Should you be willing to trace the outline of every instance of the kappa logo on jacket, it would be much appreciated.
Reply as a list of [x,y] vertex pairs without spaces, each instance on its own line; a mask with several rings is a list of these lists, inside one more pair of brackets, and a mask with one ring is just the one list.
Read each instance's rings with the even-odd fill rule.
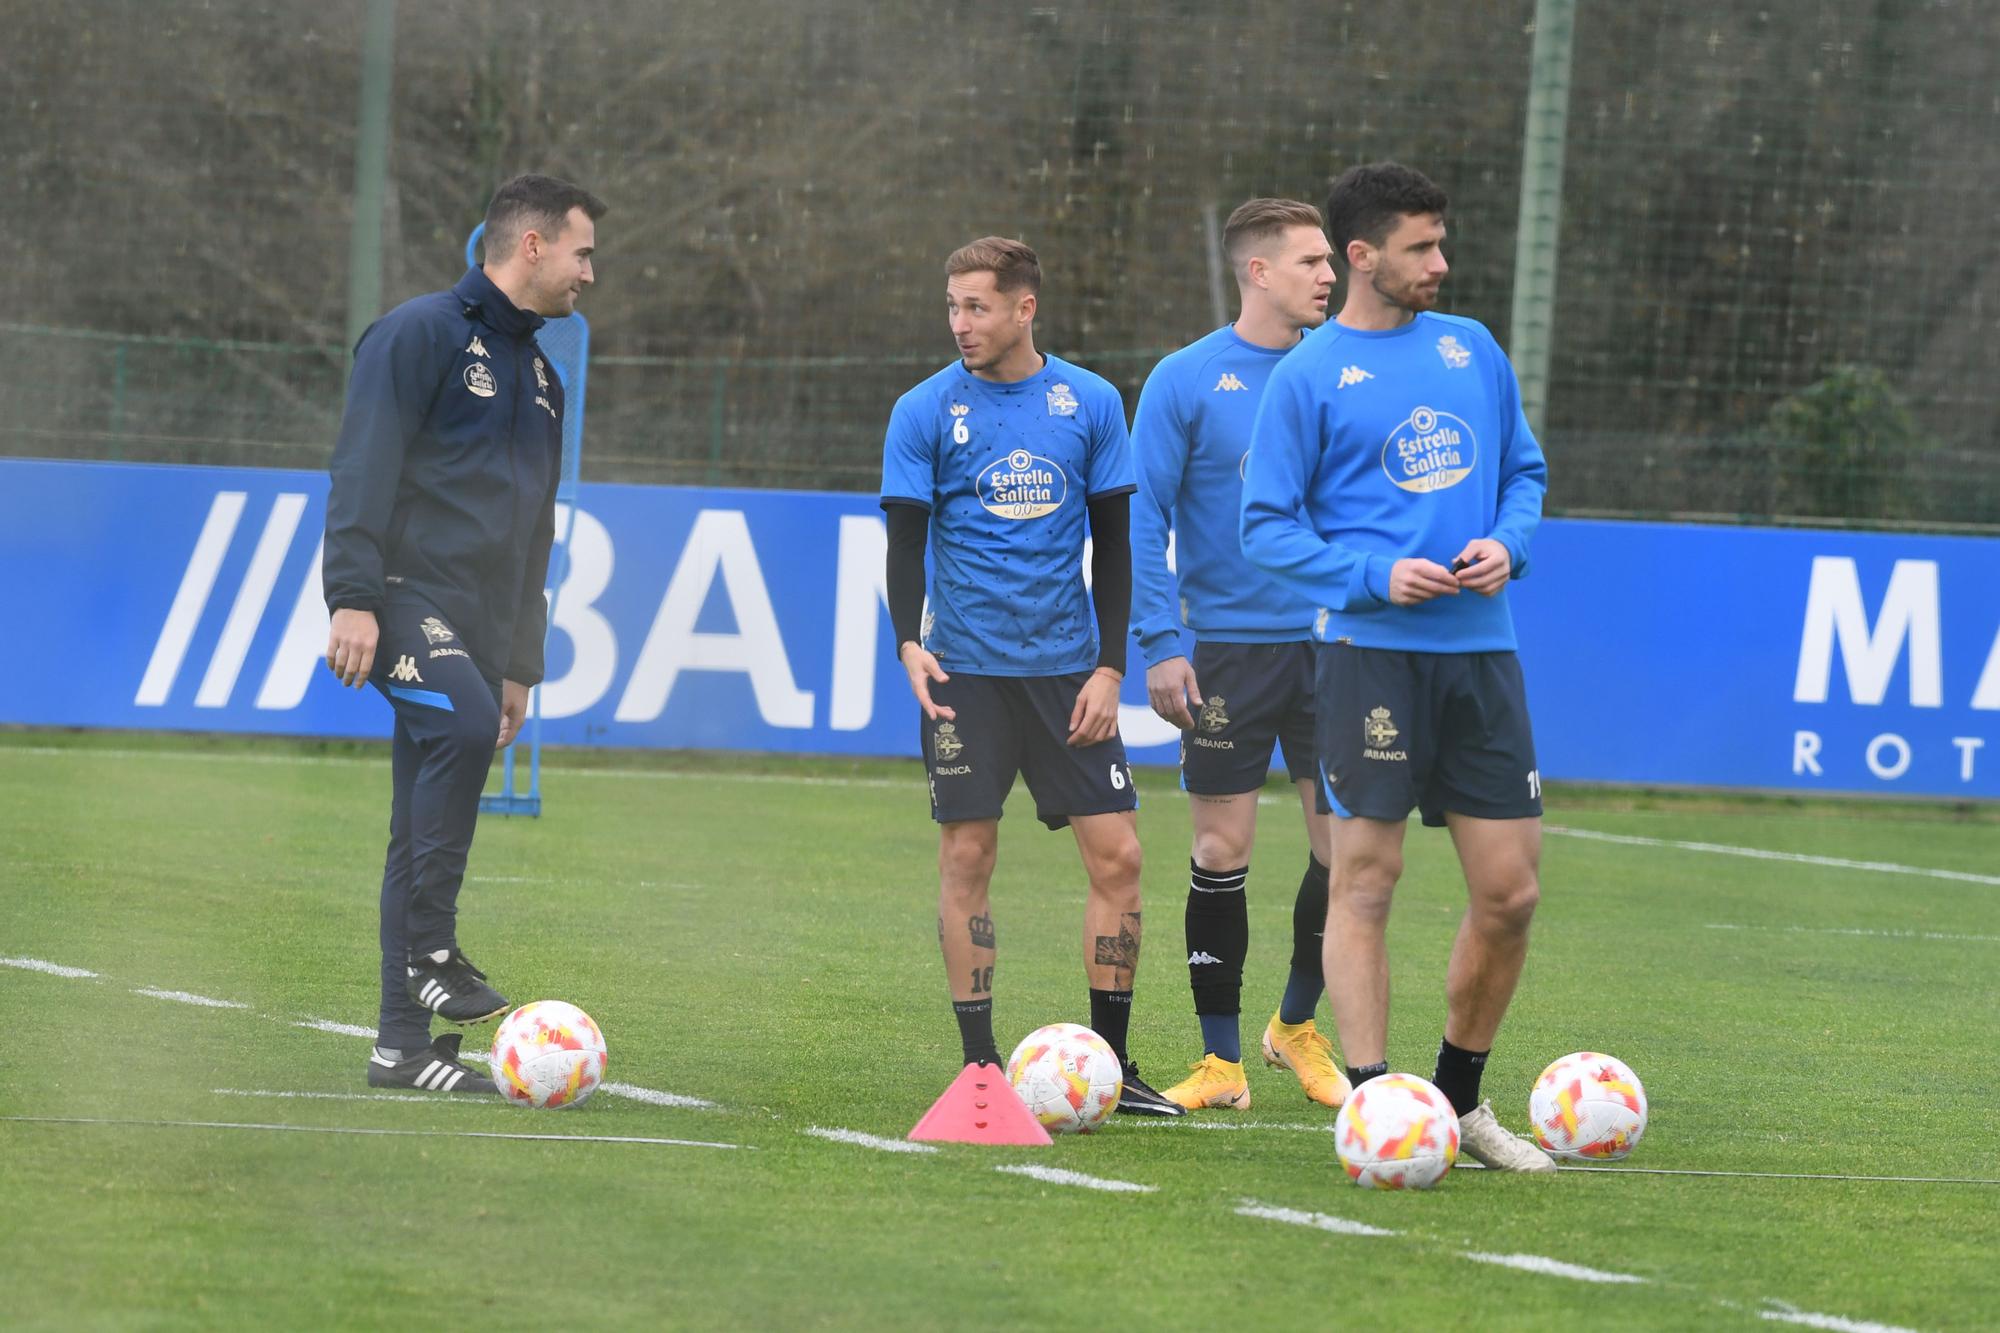
[[485,348],[479,336],[475,334],[465,350],[468,353],[483,358],[490,359],[490,355]]

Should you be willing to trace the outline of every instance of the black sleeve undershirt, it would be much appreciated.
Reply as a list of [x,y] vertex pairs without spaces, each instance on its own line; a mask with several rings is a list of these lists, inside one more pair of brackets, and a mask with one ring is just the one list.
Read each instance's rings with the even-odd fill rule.
[[1126,664],[1132,578],[1129,533],[1129,491],[1088,500],[1087,510],[1093,546],[1092,565],[1092,592],[1100,645],[1097,667],[1109,667],[1122,675]]
[[904,642],[921,642],[921,624],[925,587],[925,563],[930,515],[928,510],[917,504],[885,503],[884,508],[888,542],[886,565],[886,591],[898,657]]

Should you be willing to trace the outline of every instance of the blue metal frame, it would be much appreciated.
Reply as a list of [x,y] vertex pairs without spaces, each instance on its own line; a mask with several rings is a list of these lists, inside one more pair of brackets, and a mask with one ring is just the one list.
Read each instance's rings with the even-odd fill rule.
[[[550,623],[554,621],[556,601],[568,570],[570,539],[574,528],[587,381],[589,325],[580,313],[545,322],[540,341],[564,389],[563,457],[556,499],[568,506],[566,527],[558,537],[556,562],[551,570]],[[501,789],[481,796],[480,813],[538,817],[543,806],[540,788],[541,691],[532,690],[525,734],[503,753]],[[528,748],[528,785],[525,792],[518,789],[516,755],[524,738]],[[468,268],[477,264],[477,246],[485,228],[482,220],[468,236],[464,254]],[[574,330],[574,350],[567,353],[558,350]]]

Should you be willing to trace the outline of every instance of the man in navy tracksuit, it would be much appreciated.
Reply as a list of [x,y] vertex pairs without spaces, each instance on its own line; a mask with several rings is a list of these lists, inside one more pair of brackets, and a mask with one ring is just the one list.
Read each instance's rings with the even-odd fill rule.
[[465,1025],[493,1018],[510,1006],[457,946],[454,910],[493,753],[514,739],[543,668],[544,592],[562,450],[563,387],[533,336],[546,318],[568,316],[593,274],[594,223],[606,206],[587,190],[550,176],[522,175],[499,188],[486,212],[485,261],[448,290],[414,298],[375,322],[359,341],[331,472],[323,566],[325,596],[331,612],[327,665],[349,686],[375,685],[395,709],[392,820],[380,902],[381,996],[378,1043],[367,1070],[369,1086],[493,1092],[493,1082],[458,1062],[459,1034],[429,1039],[431,1014]]

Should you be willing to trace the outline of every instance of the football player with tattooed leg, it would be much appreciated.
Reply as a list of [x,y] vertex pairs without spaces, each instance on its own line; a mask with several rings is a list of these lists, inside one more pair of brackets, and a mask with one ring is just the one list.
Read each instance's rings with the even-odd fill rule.
[[[1091,1027],[1113,1048],[1125,1070],[1119,1112],[1178,1116],[1182,1110],[1143,1083],[1126,1047],[1141,932],[1140,850],[1133,785],[1116,722],[1131,589],[1128,498],[1135,487],[1122,403],[1115,387],[1086,370],[1038,352],[1031,335],[1041,273],[1035,251],[1017,241],[989,236],[962,247],[947,260],[946,309],[960,358],[901,397],[887,430],[881,500],[888,527],[887,594],[901,661],[917,701],[933,818],[939,826],[939,935],[966,1064],[1001,1064],[992,1026],[996,933],[989,897],[1003,804],[1017,773],[1024,776],[1043,824],[1072,830],[1088,881],[1083,937]],[[1081,578],[1086,535],[1093,539],[1093,597]],[[926,550],[933,566],[926,614]]]

